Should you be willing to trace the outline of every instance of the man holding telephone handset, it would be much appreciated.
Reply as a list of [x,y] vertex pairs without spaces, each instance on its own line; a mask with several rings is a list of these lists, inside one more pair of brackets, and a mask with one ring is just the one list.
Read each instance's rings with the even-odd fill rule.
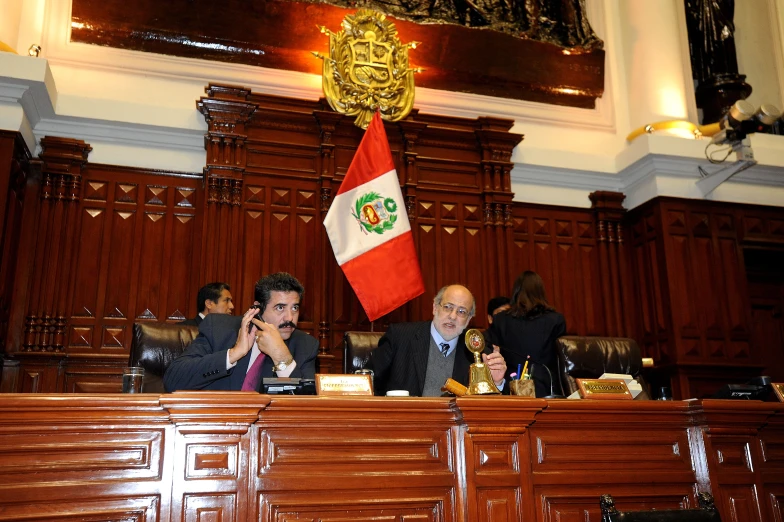
[[164,385],[167,392],[179,390],[228,390],[261,391],[262,377],[298,377],[311,379],[315,377],[315,363],[318,350],[318,341],[313,337],[296,329],[301,299],[304,288],[296,278],[283,271],[263,277],[256,283],[254,296],[257,303],[241,317],[217,314],[209,314],[199,326],[199,335],[178,358],[173,361],[164,375]]

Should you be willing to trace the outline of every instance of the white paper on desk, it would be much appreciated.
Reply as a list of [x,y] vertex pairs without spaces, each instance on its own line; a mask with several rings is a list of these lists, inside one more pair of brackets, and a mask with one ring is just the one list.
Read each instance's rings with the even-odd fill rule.
[[598,379],[604,379],[623,380],[626,384],[633,398],[635,398],[641,393],[642,389],[641,385],[629,374],[605,373]]

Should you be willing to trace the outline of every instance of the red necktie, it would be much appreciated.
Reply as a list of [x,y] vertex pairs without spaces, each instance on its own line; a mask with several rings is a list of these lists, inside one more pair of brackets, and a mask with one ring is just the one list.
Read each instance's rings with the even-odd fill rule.
[[256,359],[247,372],[240,391],[256,391],[261,377],[262,364],[266,354],[261,353]]

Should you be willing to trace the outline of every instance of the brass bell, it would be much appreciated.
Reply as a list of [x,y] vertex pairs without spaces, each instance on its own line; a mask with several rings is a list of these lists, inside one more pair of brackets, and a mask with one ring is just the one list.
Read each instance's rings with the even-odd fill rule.
[[469,329],[465,335],[465,343],[468,348],[474,355],[475,362],[470,366],[470,373],[469,386],[466,395],[501,394],[494,382],[489,368],[481,359],[481,353],[484,351],[485,345],[484,337],[480,331],[476,329]]

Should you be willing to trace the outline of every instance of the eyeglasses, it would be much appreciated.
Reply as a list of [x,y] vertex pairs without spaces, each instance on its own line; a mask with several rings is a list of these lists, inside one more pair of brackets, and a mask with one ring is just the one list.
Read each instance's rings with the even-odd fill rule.
[[456,307],[454,304],[450,303],[443,304],[439,302],[439,306],[449,315],[454,311],[459,317],[464,319],[470,317],[470,311],[462,307]]

